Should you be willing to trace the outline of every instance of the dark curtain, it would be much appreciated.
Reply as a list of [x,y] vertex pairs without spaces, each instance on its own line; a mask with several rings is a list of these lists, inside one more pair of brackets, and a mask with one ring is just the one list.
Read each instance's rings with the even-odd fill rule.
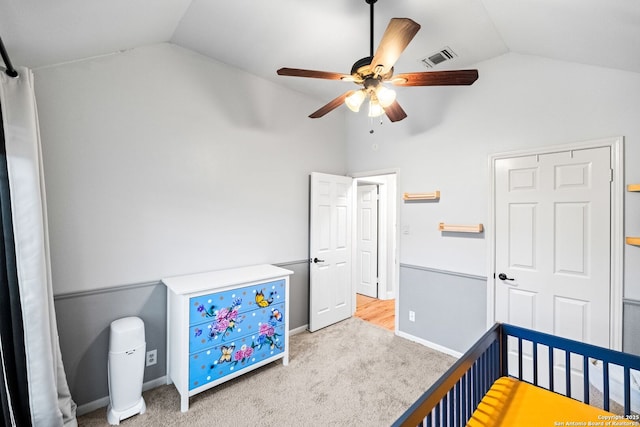
[[24,337],[22,313],[18,283],[11,208],[4,133],[2,115],[2,106],[0,105],[0,251],[0,329],[1,349],[0,378],[4,378],[3,385],[0,390],[3,426],[31,426],[28,388]]

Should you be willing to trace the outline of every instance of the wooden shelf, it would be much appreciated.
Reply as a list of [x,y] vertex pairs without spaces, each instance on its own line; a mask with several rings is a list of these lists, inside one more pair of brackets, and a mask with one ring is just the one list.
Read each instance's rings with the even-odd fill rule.
[[640,237],[626,237],[626,243],[630,245],[640,246]]
[[435,192],[425,193],[403,193],[403,198],[405,201],[409,201],[432,200],[439,200],[440,198],[440,191],[433,191]]
[[[640,237],[626,237],[626,243],[630,245],[640,246]],[[627,190],[631,192],[640,192],[640,184],[630,184],[627,186]]]
[[475,233],[479,233],[483,232],[483,224],[461,225],[456,225],[441,223],[439,223],[439,231],[454,232]]

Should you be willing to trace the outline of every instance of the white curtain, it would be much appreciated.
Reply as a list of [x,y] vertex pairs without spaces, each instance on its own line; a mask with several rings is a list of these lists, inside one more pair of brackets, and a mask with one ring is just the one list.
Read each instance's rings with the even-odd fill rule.
[[76,406],[71,397],[62,362],[54,308],[49,253],[47,221],[40,138],[32,72],[28,68],[18,67],[18,78],[12,78],[0,72],[0,95],[5,141],[18,280],[23,321],[26,363],[31,419],[34,426],[77,426],[76,415]]

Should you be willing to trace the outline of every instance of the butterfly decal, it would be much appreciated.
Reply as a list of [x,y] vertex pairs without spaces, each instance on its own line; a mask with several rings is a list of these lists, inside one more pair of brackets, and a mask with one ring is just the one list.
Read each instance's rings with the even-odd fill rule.
[[268,299],[265,298],[263,293],[262,291],[258,291],[255,296],[255,300],[256,304],[260,307],[268,307],[273,301],[273,291],[270,295]]
[[271,316],[271,318],[276,320],[278,321],[282,321],[282,314],[279,310],[274,308],[272,311]]
[[222,353],[219,359],[219,363],[230,362],[231,362],[232,358],[232,354],[235,348],[235,344],[230,346],[222,346],[221,349],[221,353]]

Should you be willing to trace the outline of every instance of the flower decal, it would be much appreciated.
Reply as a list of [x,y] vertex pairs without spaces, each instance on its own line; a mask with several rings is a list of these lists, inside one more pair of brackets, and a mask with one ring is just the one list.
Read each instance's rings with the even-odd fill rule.
[[[240,321],[238,313],[241,307],[242,299],[240,298],[235,299],[230,307],[226,307],[216,310],[213,305],[207,310],[205,306],[201,304],[197,307],[198,312],[203,312],[206,317],[211,317],[215,318],[215,321],[208,325],[208,332],[209,340],[215,339],[222,334],[222,341],[226,333],[232,332],[237,325],[242,322]],[[199,336],[203,331],[199,329],[196,329],[195,336]]]
[[207,308],[204,304],[198,303],[197,304],[196,308],[199,313],[201,313],[202,318],[203,317],[214,317],[215,305],[212,304],[207,310]]
[[217,364],[229,363],[233,366],[240,364],[250,363],[256,352],[266,345],[272,350],[276,349],[283,350],[283,344],[280,338],[281,334],[276,333],[277,320],[272,318],[269,322],[259,324],[259,332],[250,345],[243,344],[238,350],[233,343],[229,346],[221,346],[221,353],[219,359],[210,367],[212,368]]
[[254,350],[253,347],[248,346],[245,344],[237,351],[235,352],[234,356],[234,360],[237,364],[239,362],[243,363],[252,356]]
[[260,349],[265,344],[269,346],[272,350],[275,348],[282,349],[282,344],[279,338],[281,334],[276,333],[277,320],[272,317],[267,323],[263,323],[259,325],[259,333],[257,339],[252,343],[252,347]]

